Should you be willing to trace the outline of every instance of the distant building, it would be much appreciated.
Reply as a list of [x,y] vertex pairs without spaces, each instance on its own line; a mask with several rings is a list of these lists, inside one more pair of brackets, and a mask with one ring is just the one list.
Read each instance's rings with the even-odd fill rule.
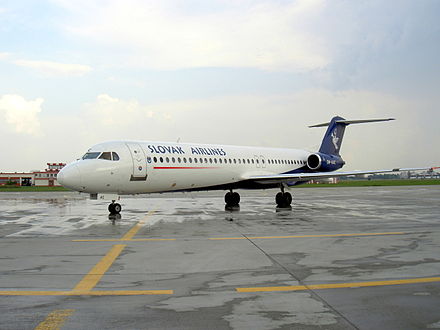
[[9,172],[11,173],[5,172],[7,173],[0,173],[0,185],[5,185],[7,184],[12,185],[25,186],[29,186],[33,185],[34,179],[34,173],[18,172]]
[[57,175],[60,170],[65,166],[65,163],[47,163],[47,169],[43,171],[33,171],[28,173],[24,172],[4,173],[0,173],[0,185],[13,184],[20,186],[61,186],[57,181]]
[[419,172],[409,172],[411,171],[406,172],[406,177],[410,179],[440,179],[440,173],[433,170],[427,170],[429,171]]

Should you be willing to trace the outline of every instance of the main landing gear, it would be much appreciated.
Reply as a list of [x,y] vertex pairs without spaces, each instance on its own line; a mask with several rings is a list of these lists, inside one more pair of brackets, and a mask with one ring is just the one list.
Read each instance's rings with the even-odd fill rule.
[[[291,208],[291,204],[293,199],[291,194],[289,192],[285,192],[284,190],[284,186],[282,185],[279,187],[281,188],[281,192],[277,193],[275,200],[278,208],[287,208],[287,209]],[[233,192],[232,190],[228,192],[227,192],[224,198],[226,205],[224,206],[228,209],[238,208],[239,206],[240,200],[240,196],[237,192]]]
[[232,192],[232,190],[228,192],[227,192],[224,198],[226,205],[227,209],[228,208],[238,207],[240,202],[240,195],[236,192]]
[[119,203],[115,203],[114,199],[110,205],[109,203],[108,210],[111,213],[109,214],[115,215],[120,213],[122,209],[121,205]]
[[291,206],[292,200],[292,196],[289,192],[285,192],[284,190],[284,186],[282,184],[281,186],[281,192],[277,193],[275,200],[276,200],[277,207],[282,208],[290,208]]

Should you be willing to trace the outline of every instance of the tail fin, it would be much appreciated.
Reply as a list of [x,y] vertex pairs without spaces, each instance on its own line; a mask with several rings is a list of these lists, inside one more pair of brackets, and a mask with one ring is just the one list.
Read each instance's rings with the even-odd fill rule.
[[381,119],[361,120],[346,120],[341,117],[337,116],[332,118],[331,122],[310,126],[310,128],[317,127],[322,127],[329,126],[325,134],[320,147],[319,152],[324,154],[340,156],[340,150],[346,126],[352,124],[365,123],[387,121],[394,120],[394,118]]

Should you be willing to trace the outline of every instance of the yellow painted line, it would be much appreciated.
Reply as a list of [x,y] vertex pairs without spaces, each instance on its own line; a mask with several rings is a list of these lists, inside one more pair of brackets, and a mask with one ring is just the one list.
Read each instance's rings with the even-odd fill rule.
[[88,239],[72,240],[72,242],[123,242],[150,241],[175,241],[176,239],[153,238],[146,238],[144,239]]
[[263,287],[236,288],[236,291],[242,293],[264,292],[287,291],[295,291],[314,290],[325,289],[348,288],[368,287],[398,285],[409,284],[425,283],[440,282],[440,277],[433,277],[429,278],[418,278],[414,279],[392,280],[381,281],[361,282],[346,283],[330,284],[319,284],[303,286],[304,285],[294,286]]
[[[364,233],[342,234],[333,234],[311,235],[301,235],[279,236],[267,236],[245,237],[231,237],[207,238],[210,240],[235,240],[258,239],[271,239],[294,238],[309,238],[332,237],[345,237],[368,236],[374,236],[397,235],[404,235],[408,233],[404,232],[389,232],[387,233]],[[138,239],[86,239],[72,240],[72,242],[132,242],[155,241],[175,241],[178,239],[168,238],[140,238]]]
[[114,296],[137,295],[170,295],[174,294],[174,290],[117,290],[113,291],[101,290],[100,291],[96,290],[97,291],[0,291],[0,296],[81,296],[85,295],[94,296]]
[[145,217],[141,220],[126,233],[121,239],[122,240],[131,240],[137,233],[143,225],[144,224],[146,219],[153,214],[154,214],[155,211],[149,211]]
[[101,296],[112,296],[131,295],[170,295],[174,294],[174,290],[133,290],[107,291],[101,290],[103,291],[93,291],[88,293],[88,295]]
[[64,310],[56,310],[48,315],[45,320],[38,325],[35,329],[36,330],[50,330],[61,329],[61,328],[65,322],[68,317],[73,314],[74,310],[72,309],[66,309]]
[[73,290],[75,292],[84,292],[92,290],[100,280],[105,273],[126,246],[127,245],[114,245],[110,251],[105,255],[75,287]]
[[211,240],[232,240],[255,239],[270,239],[293,238],[309,238],[332,237],[343,237],[366,236],[372,236],[395,235],[402,235],[407,234],[404,232],[389,232],[385,233],[362,233],[340,234],[333,234],[311,235],[301,235],[279,236],[267,236],[245,237],[237,237],[215,238],[208,238]]

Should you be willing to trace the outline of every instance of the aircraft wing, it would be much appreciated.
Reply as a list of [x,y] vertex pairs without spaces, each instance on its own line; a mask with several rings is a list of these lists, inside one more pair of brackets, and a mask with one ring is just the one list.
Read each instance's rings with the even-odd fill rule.
[[245,179],[256,181],[256,182],[270,184],[268,183],[287,182],[293,182],[291,181],[299,182],[299,181],[303,182],[317,179],[339,177],[361,175],[371,174],[386,173],[401,172],[405,171],[434,170],[440,167],[427,167],[425,168],[398,168],[383,170],[359,171],[335,172],[326,172],[304,173],[283,174],[269,175],[250,176]]

